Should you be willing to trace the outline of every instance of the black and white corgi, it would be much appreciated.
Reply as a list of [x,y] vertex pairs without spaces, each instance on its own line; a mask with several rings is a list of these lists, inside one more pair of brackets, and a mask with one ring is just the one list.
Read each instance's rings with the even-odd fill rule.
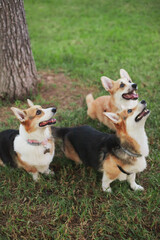
[[52,132],[53,136],[63,139],[64,152],[67,157],[73,160],[78,163],[83,163],[94,168],[99,171],[103,172],[102,187],[104,191],[111,192],[110,183],[117,179],[122,180],[127,180],[133,190],[143,190],[143,187],[135,183],[136,173],[141,172],[146,168],[146,161],[145,157],[147,157],[149,153],[148,142],[144,127],[145,123],[150,111],[146,107],[146,102],[143,100],[136,106],[132,109],[124,110],[119,113],[104,113],[105,117],[107,117],[114,125],[116,129],[116,134],[109,134],[100,132],[89,126],[84,126],[69,128],[56,128],[52,127]]
[[49,125],[56,124],[56,119],[53,118],[56,112],[56,108],[51,108],[43,109],[40,105],[35,105],[28,99],[29,108],[25,110],[21,110],[17,108],[13,107],[11,109],[20,123],[19,131],[11,129],[0,132],[0,165],[3,166],[8,165],[25,169],[28,172],[32,174],[34,180],[37,181],[39,177],[39,173],[50,174],[54,173],[48,168],[53,158],[55,151],[55,146],[53,137]]

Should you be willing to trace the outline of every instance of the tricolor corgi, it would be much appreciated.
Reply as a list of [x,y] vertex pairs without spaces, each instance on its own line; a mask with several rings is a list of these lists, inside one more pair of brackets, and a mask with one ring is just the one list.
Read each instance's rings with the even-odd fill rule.
[[50,174],[54,173],[48,168],[54,156],[55,150],[54,140],[51,134],[51,130],[49,126],[56,123],[56,119],[53,118],[56,112],[56,108],[51,108],[43,109],[40,105],[35,105],[28,99],[29,108],[25,110],[21,110],[17,108],[13,107],[11,109],[20,123],[19,131],[11,129],[0,132],[0,165],[2,166],[9,165],[15,167],[23,168],[32,175],[34,180],[37,181],[39,177],[39,173]]
[[121,78],[116,81],[114,81],[107,77],[103,76],[102,75],[101,80],[102,84],[106,91],[110,92],[110,96],[101,96],[94,100],[92,94],[88,94],[86,97],[86,101],[88,109],[87,112],[88,116],[89,116],[93,119],[97,119],[105,125],[112,129],[112,130],[116,130],[114,125],[109,119],[104,116],[103,112],[111,112],[116,113],[123,110],[123,109],[127,109],[132,108],[136,106],[138,102],[138,95],[136,92],[137,88],[137,84],[133,83],[128,73],[123,69],[122,70],[121,68],[120,73]]
[[100,132],[89,126],[84,126],[69,128],[56,128],[52,127],[52,132],[53,136],[63,139],[64,152],[66,156],[77,163],[83,163],[94,168],[99,171],[103,172],[102,185],[103,191],[111,192],[110,183],[117,179],[122,180],[127,180],[130,185],[131,189],[136,190],[143,190],[143,188],[135,182],[136,173],[141,172],[146,168],[146,158],[149,153],[148,142],[144,127],[146,119],[149,115],[149,111],[146,107],[146,102],[143,100],[136,106],[132,109],[124,110],[119,113],[109,113],[105,112],[104,115],[107,118],[114,124],[116,130],[116,134],[109,134]]

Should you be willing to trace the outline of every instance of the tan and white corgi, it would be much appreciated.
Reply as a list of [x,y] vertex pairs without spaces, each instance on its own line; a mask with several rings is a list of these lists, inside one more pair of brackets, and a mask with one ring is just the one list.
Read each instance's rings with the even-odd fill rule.
[[103,172],[102,187],[104,191],[111,192],[110,183],[117,179],[122,180],[127,180],[130,185],[131,189],[136,190],[143,190],[143,188],[135,182],[136,173],[141,172],[146,168],[146,158],[149,153],[148,142],[144,127],[146,119],[149,115],[149,111],[146,107],[146,103],[143,99],[137,106],[132,109],[124,110],[120,113],[104,113],[104,116],[110,120],[114,125],[116,130],[116,134],[109,134],[100,132],[89,126],[84,126],[69,128],[56,128],[52,127],[52,132],[53,136],[63,139],[64,152],[66,156],[71,159],[77,163],[83,163],[87,165],[92,167],[97,170]]
[[20,123],[19,131],[17,130],[11,129],[0,132],[0,165],[8,165],[25,169],[28,173],[32,174],[34,180],[37,181],[39,177],[39,173],[50,174],[54,173],[48,168],[53,158],[55,151],[54,139],[53,139],[49,125],[55,124],[57,120],[53,118],[56,112],[56,108],[51,108],[43,109],[40,105],[35,105],[28,99],[29,108],[25,110],[21,110],[17,108],[13,107],[11,109]]
[[106,91],[107,91],[111,94],[107,96],[101,96],[94,100],[92,94],[88,94],[86,97],[86,101],[88,109],[87,112],[88,116],[89,116],[93,119],[97,119],[105,125],[112,129],[112,130],[116,130],[114,124],[108,120],[109,119],[104,116],[103,112],[111,112],[115,113],[124,110],[122,109],[127,109],[132,108],[137,105],[138,101],[138,95],[135,91],[137,90],[137,84],[133,83],[129,75],[124,69],[120,69],[120,74],[121,78],[116,81],[114,81],[107,77],[103,76],[102,75],[101,80],[102,84]]

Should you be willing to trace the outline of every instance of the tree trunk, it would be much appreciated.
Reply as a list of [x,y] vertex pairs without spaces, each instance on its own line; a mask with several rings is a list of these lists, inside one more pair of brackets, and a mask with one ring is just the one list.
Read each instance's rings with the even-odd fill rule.
[[37,77],[37,73],[30,45],[30,42],[26,22],[24,9],[23,0],[0,0],[0,98],[3,99],[9,98],[10,100],[19,99],[23,99],[32,94],[36,93]]

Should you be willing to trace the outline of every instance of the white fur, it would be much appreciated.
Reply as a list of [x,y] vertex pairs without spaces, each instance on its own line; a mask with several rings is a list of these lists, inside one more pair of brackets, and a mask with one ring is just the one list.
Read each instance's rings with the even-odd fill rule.
[[128,79],[126,78],[121,78],[121,80],[125,85],[124,89],[120,91],[116,91],[116,92],[113,97],[114,97],[115,106],[117,107],[119,111],[121,111],[125,109],[133,108],[138,105],[138,100],[127,100],[122,97],[123,94],[126,93],[127,93],[133,90],[132,85],[133,83],[128,81]]
[[[12,108],[12,110],[17,118],[21,122],[19,130],[19,135],[15,137],[14,144],[14,150],[19,156],[22,162],[31,167],[35,167],[38,171],[34,173],[30,173],[33,175],[33,180],[37,181],[39,177],[38,173],[53,174],[51,173],[54,173],[49,170],[49,165],[51,162],[53,158],[55,150],[54,142],[52,137],[51,132],[48,126],[41,127],[40,128],[39,123],[46,121],[52,118],[55,113],[53,113],[52,108],[42,109],[41,106],[35,105],[29,100],[27,100],[28,104],[30,107],[40,111],[43,111],[43,115],[41,117],[37,117],[35,121],[34,117],[33,120],[34,127],[32,124],[30,129],[26,131],[25,126],[25,122],[28,118],[28,117],[25,111],[16,108]],[[39,145],[29,144],[27,140],[33,140],[38,142],[42,144]],[[18,165],[21,166],[21,163],[18,162]],[[45,151],[48,150],[50,151]]]
[[[121,172],[116,179],[110,180],[104,171],[102,181],[102,187],[103,191],[111,192],[111,190],[110,186],[111,182],[117,179],[121,181],[126,180],[127,180],[130,185],[131,189],[136,190],[144,190],[144,188],[136,183],[135,181],[136,175],[136,173],[141,172],[147,167],[147,163],[145,157],[147,157],[149,153],[148,141],[146,133],[144,128],[145,122],[149,114],[143,117],[140,121],[136,122],[135,119],[138,114],[143,110],[145,106],[141,103],[139,103],[134,114],[127,118],[126,123],[126,128],[128,135],[138,143],[140,147],[140,153],[142,156],[137,158],[134,164],[125,166],[124,170],[132,174],[128,175],[127,175]],[[118,115],[114,113],[104,113],[107,117],[111,119],[114,124],[117,124],[119,119]]]
[[120,74],[121,78],[125,78],[131,81],[131,79],[129,75],[126,71],[127,70],[121,69],[120,70]]
[[[49,153],[44,154],[45,148],[42,144],[38,146],[33,146],[35,145],[28,144],[27,140],[29,139],[33,139],[38,141],[41,142],[47,139],[52,137],[45,133],[47,129],[37,129],[39,130],[30,134],[27,134],[23,126],[21,124],[19,129],[20,133],[15,139],[14,142],[14,150],[21,155],[21,160],[32,166],[39,166],[40,172],[42,172],[45,167],[43,166],[48,166],[52,160],[52,159],[54,155],[54,151],[52,155]],[[46,146],[46,148],[52,148],[51,143],[48,142]]]
[[53,153],[48,153],[44,154],[45,149],[47,148],[51,149],[54,144],[54,142],[51,143],[47,142],[47,143],[44,147],[42,144],[38,146],[36,146],[28,144],[27,140],[29,139],[33,139],[38,141],[41,142],[47,139],[51,138],[48,127],[46,128],[38,128],[37,131],[33,132],[30,134],[27,133],[23,125],[20,125],[20,130],[19,128],[20,134],[15,138],[14,143],[14,150],[18,153],[20,154],[21,160],[31,166],[35,166],[39,173],[49,173],[49,164],[50,164],[52,160],[54,155],[54,150]]
[[134,120],[139,113],[143,110],[144,106],[143,104],[139,103],[137,109],[131,117],[133,119],[127,118],[126,125],[127,132],[129,136],[136,140],[140,147],[140,153],[145,157],[147,157],[149,153],[148,140],[144,127],[146,119],[149,115],[148,115],[144,117],[138,122],[137,122]]
[[102,187],[103,191],[110,192],[112,191],[110,185],[110,183],[114,180],[109,179],[106,173],[104,172],[103,171],[102,185]]

